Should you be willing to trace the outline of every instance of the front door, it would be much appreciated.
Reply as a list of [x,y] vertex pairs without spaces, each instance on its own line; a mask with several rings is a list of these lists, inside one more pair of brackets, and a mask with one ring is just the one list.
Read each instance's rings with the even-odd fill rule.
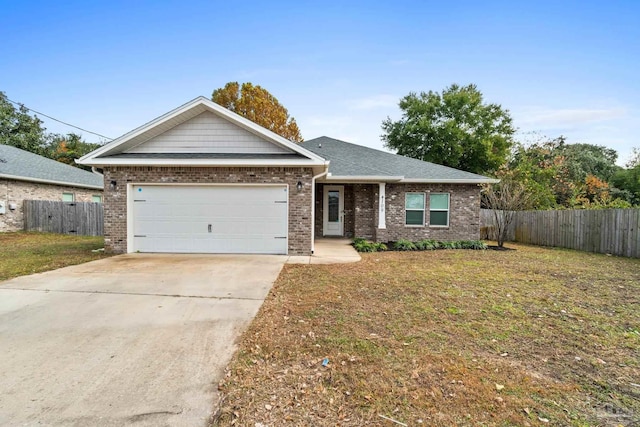
[[323,236],[344,236],[344,186],[328,186],[324,185],[324,192],[323,217]]

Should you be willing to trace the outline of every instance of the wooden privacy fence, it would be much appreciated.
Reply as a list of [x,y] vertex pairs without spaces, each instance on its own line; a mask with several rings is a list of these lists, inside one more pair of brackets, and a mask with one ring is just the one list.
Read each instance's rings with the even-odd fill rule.
[[25,200],[23,205],[24,219],[24,229],[28,231],[36,231],[67,234],[99,236],[103,234],[103,206],[101,203],[83,202],[70,202],[35,200]]
[[[604,253],[622,256],[640,258],[640,209],[574,210],[532,211],[519,211],[515,213],[515,218],[509,229],[506,240],[538,245],[568,248],[599,253]],[[482,237],[495,240],[494,216],[493,211],[482,209],[481,214]]]

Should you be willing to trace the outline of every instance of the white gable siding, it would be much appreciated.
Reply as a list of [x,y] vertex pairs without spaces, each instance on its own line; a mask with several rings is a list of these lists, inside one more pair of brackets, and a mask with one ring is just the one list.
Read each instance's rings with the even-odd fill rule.
[[126,151],[128,153],[238,153],[265,154],[292,153],[288,149],[281,147],[231,123],[224,119],[210,112],[205,112],[189,120],[170,129],[165,132],[142,143]]

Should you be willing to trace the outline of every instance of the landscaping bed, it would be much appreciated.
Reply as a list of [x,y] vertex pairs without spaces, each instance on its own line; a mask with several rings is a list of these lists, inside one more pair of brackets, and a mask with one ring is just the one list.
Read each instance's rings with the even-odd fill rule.
[[352,245],[359,252],[369,252],[398,251],[422,251],[446,249],[459,249],[484,250],[490,248],[487,244],[479,240],[469,240],[441,241],[429,239],[425,239],[414,242],[404,239],[385,243],[381,242],[374,242],[361,238],[354,238]]
[[93,252],[103,247],[104,239],[100,236],[77,236],[47,233],[25,232],[8,232],[0,234],[0,282],[14,277],[42,272],[99,259],[110,256],[102,252]]
[[518,251],[425,251],[364,253],[360,263],[337,265],[286,265],[255,320],[239,342],[239,348],[219,388],[223,401],[211,424],[252,426],[309,425],[319,426],[406,425],[510,426],[565,425],[631,426],[640,424],[640,261],[568,250],[509,244]]

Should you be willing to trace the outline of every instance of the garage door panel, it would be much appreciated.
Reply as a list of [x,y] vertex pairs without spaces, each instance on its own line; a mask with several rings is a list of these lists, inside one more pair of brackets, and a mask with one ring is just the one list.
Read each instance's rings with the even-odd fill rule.
[[287,254],[288,221],[288,194],[286,186],[175,186],[144,185],[133,187],[133,250],[143,252],[214,253],[246,253]]

